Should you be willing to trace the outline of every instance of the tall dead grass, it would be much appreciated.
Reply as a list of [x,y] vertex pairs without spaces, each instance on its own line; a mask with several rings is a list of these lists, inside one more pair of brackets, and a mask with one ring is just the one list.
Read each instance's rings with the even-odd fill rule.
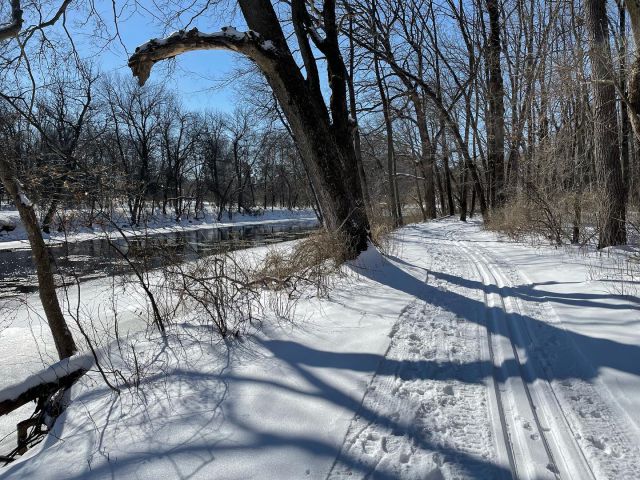
[[597,194],[590,192],[577,193],[569,192],[552,194],[531,186],[520,192],[504,207],[493,211],[484,221],[485,228],[505,235],[509,238],[518,241],[527,241],[537,243],[544,242],[551,243],[557,246],[570,243],[575,244],[587,244],[594,239],[598,213]]
[[290,249],[279,248],[270,251],[266,256],[262,264],[253,274],[253,284],[259,284],[270,289],[286,289],[292,294],[299,292],[304,288],[313,287],[318,295],[322,295],[326,293],[331,285],[332,276],[339,273],[341,265],[347,260],[349,248],[345,236],[340,232],[319,231],[298,242]]

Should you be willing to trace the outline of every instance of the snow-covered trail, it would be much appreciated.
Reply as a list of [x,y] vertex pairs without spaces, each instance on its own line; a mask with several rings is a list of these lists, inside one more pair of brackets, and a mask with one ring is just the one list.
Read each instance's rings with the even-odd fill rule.
[[[640,444],[633,412],[622,409],[588,359],[604,352],[580,349],[581,334],[566,329],[555,313],[553,303],[541,295],[528,293],[531,282],[508,258],[496,259],[495,246],[521,254],[528,248],[498,241],[493,234],[482,232],[477,224],[461,224],[449,219],[406,228],[404,242],[422,241],[428,254],[421,258],[406,258],[411,249],[370,276],[377,280],[411,290],[416,299],[403,313],[393,329],[390,349],[367,390],[361,412],[355,415],[342,448],[342,455],[361,455],[368,464],[368,475],[374,478],[497,478],[546,479],[640,478]],[[637,346],[615,345],[603,338],[598,346],[616,357],[615,346],[638,360]],[[393,268],[399,262],[407,270],[423,269],[424,286],[409,280]],[[341,464],[339,456],[327,478],[352,478],[353,469]],[[619,299],[602,296],[604,318],[615,314]],[[569,293],[562,298],[576,309],[586,306],[577,301],[588,294],[576,293],[574,302]],[[627,304],[629,319],[639,315],[633,304]],[[635,375],[635,389],[640,385]]]
[[[454,284],[439,274],[446,271],[453,278],[467,278],[472,272],[470,265],[460,260],[461,252],[454,242],[424,235],[423,225],[403,229],[402,252],[384,259],[371,270],[359,270],[364,276],[410,294],[414,299],[402,312],[392,329],[390,346],[379,368],[368,387],[361,408],[352,419],[339,456],[329,472],[328,479],[361,478],[505,478],[509,477],[508,465],[499,464],[497,444],[499,435],[491,421],[491,392],[483,380],[492,375],[487,362],[482,360],[486,350],[482,321],[482,310],[478,309],[481,293],[460,283]],[[344,458],[359,457],[366,466],[364,476],[344,463]]]
[[[525,390],[526,401],[516,396],[515,409],[519,416],[533,431],[531,439],[542,439],[551,471],[557,478],[640,478],[640,434],[637,397],[640,386],[640,353],[638,333],[629,325],[636,323],[640,317],[637,298],[612,295],[601,281],[590,281],[589,264],[586,257],[546,248],[538,249],[497,241],[494,234],[480,231],[477,225],[463,226],[450,223],[446,227],[448,238],[458,238],[480,271],[487,298],[498,297],[500,302],[498,316],[505,320],[506,331],[498,326],[490,335],[509,339]],[[546,478],[530,467],[533,462],[527,461],[527,451],[532,455],[529,459],[544,458],[540,448],[529,442],[514,449],[523,449],[524,466],[514,468],[518,478]],[[636,397],[636,402],[629,401],[627,397]]]
[[166,374],[145,384],[143,394],[154,402],[125,404],[90,384],[83,385],[56,432],[61,441],[48,440],[25,459],[0,472],[2,478],[81,479],[115,478],[324,479],[621,479],[640,479],[640,328],[640,303],[637,298],[611,296],[600,281],[590,281],[586,260],[549,248],[538,249],[499,240],[493,233],[483,231],[478,223],[446,219],[403,228],[396,233],[393,251],[384,257],[372,248],[345,268],[355,274],[337,285],[328,299],[305,300],[298,308],[307,321],[296,327],[269,326],[242,346],[226,352],[214,344],[204,346],[191,333],[179,359],[166,358]]

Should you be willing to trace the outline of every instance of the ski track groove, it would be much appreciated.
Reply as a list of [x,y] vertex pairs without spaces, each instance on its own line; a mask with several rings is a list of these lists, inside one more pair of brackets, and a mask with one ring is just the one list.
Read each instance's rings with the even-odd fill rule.
[[[640,450],[632,438],[640,438],[640,433],[633,429],[610,393],[598,379],[591,381],[580,379],[579,371],[567,376],[567,369],[580,367],[562,365],[568,352],[572,363],[586,362],[568,336],[548,334],[564,328],[549,301],[529,300],[513,295],[512,289],[529,281],[515,266],[499,260],[485,248],[459,237],[462,229],[442,221],[442,228],[433,222],[433,231],[423,238],[432,265],[415,264],[416,268],[426,271],[425,283],[444,292],[439,306],[416,298],[405,307],[390,332],[390,343],[362,398],[360,409],[351,420],[340,451],[326,476],[327,480],[391,478],[436,480],[445,479],[497,478],[490,464],[502,466],[507,477],[536,479],[640,479]],[[517,368],[515,377],[526,393],[526,401],[515,403],[516,393],[506,400],[509,389],[498,375],[495,347],[504,355],[505,344],[493,343],[501,336],[507,337]],[[484,312],[464,312],[477,315],[476,321],[460,318],[447,309],[446,291],[452,291],[484,304]],[[429,274],[431,270],[482,283],[482,288],[453,283]],[[541,442],[548,461],[546,465],[541,461],[539,446],[537,456],[527,450],[533,439]],[[471,372],[460,367],[481,360],[487,360],[493,367]],[[343,459],[358,458],[361,467],[352,468]],[[514,325],[518,318],[530,318],[536,322]],[[502,334],[490,331],[500,321],[503,328]],[[532,414],[529,419],[516,414],[524,409]],[[543,329],[544,324],[551,324],[555,329]],[[514,440],[521,444],[514,452]],[[560,367],[562,375],[555,375]],[[427,366],[418,363],[427,360]]]
[[[566,361],[566,353],[571,351],[580,362],[587,362],[580,352],[573,352],[575,347],[569,338],[542,338],[527,324],[526,331],[533,344],[544,355],[536,355],[534,362],[553,380],[549,382],[550,389],[554,396],[576,443],[591,472],[592,478],[623,479],[640,479],[640,450],[632,438],[638,434],[632,431],[624,413],[617,407],[615,399],[604,384],[597,379],[591,382],[581,379],[578,372],[572,377],[566,374],[562,380],[554,379],[555,367],[559,367],[566,372],[567,364],[561,366],[557,363]],[[552,323],[557,327],[561,325],[561,321],[549,301],[539,302],[528,301],[513,298],[516,303],[520,303],[529,316],[541,322]],[[491,263],[502,270],[504,276],[511,285],[522,284],[525,279],[515,266],[500,262],[487,252],[478,247]],[[543,352],[539,345],[550,345],[555,351]]]
[[[508,307],[507,297],[504,293],[504,286],[500,286],[501,275],[477,249],[472,249],[457,241],[468,253],[468,257],[472,262],[485,283],[485,287],[496,287],[500,305],[500,311],[504,318],[504,322],[507,328],[507,336],[516,362],[522,385],[537,431],[529,436],[535,435],[542,441],[548,460],[547,468],[556,478],[560,478],[560,473],[546,432],[548,429],[544,427],[538,413],[538,408],[532,394],[529,376],[525,371],[518,347],[514,342],[515,332],[510,317],[513,312],[520,313],[518,307],[509,302],[512,308]],[[512,466],[512,473],[515,479],[525,475],[518,473],[524,467],[530,467],[535,463],[532,458],[521,458],[519,463],[525,464],[520,468],[515,460]],[[505,428],[517,435],[519,430],[514,419],[509,421],[501,409],[501,416],[500,420]],[[491,331],[487,330],[488,342],[493,345],[495,336]],[[490,309],[488,300],[489,295],[486,289],[484,295],[487,314]],[[512,436],[508,434],[509,441],[507,447],[514,456],[513,449]],[[498,404],[504,404],[503,393],[499,393]],[[495,359],[492,354],[491,362],[495,364]]]

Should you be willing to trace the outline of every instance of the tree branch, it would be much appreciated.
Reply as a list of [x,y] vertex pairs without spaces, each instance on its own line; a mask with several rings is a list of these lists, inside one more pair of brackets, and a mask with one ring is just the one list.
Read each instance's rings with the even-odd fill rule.
[[154,39],[136,48],[135,52],[130,58],[128,64],[132,71],[134,76],[138,78],[140,85],[144,85],[150,74],[151,69],[156,62],[172,58],[186,52],[200,50],[227,50],[242,53],[257,63],[261,63],[276,54],[276,49],[272,42],[263,40],[255,31],[240,32],[232,27],[223,27],[220,32],[212,33],[203,33],[194,28],[188,31],[178,31],[163,39]]
[[93,356],[85,354],[64,359],[44,370],[27,378],[19,383],[0,390],[0,416],[5,415],[25,404],[38,398],[49,395],[62,388],[67,388],[91,368],[95,362]]

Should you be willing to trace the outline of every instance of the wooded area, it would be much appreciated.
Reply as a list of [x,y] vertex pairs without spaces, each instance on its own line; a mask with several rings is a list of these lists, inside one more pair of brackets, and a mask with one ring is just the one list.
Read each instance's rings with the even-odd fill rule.
[[[639,196],[639,59],[630,43],[630,31],[638,32],[638,9],[634,3],[613,5],[601,0],[574,2],[425,0],[400,2],[382,0],[308,3],[302,0],[275,6],[268,0],[239,0],[240,11],[248,30],[223,27],[218,33],[204,33],[193,27],[138,46],[128,62],[140,85],[126,77],[101,74],[99,66],[80,56],[65,22],[63,36],[54,28],[66,15],[71,2],[63,1],[47,20],[26,25],[19,0],[3,12],[9,21],[3,28],[2,153],[1,168],[4,197],[15,204],[28,231],[37,265],[43,302],[48,304],[52,327],[64,333],[64,321],[52,298],[56,296],[41,232],[65,228],[64,210],[82,211],[87,226],[106,221],[118,207],[127,211],[130,225],[139,225],[157,212],[177,219],[201,215],[206,201],[214,206],[218,217],[260,209],[314,205],[327,230],[343,232],[353,255],[366,247],[372,224],[401,225],[406,217],[423,219],[458,214],[462,221],[479,209],[488,225],[514,235],[531,230],[545,235],[553,242],[587,243],[597,235],[598,248],[627,243],[627,218],[634,226]],[[267,81],[231,113],[187,111],[159,78],[148,81],[154,63],[194,50],[227,50],[240,53],[254,64],[253,82]],[[26,6],[28,18],[46,18],[49,4]],[[194,12],[193,6],[172,12],[172,24],[179,24]],[[81,18],[105,28],[107,21],[90,10]],[[58,346],[62,357],[76,349],[68,338]],[[208,2],[191,20],[209,20]]]
[[[201,214],[207,201],[215,206],[218,217],[272,207],[314,205],[328,230],[343,230],[355,254],[365,248],[372,223],[402,224],[405,217],[428,219],[457,213],[462,220],[478,209],[490,225],[513,234],[527,230],[541,232],[557,244],[587,242],[596,235],[599,248],[626,243],[628,215],[634,222],[639,195],[638,60],[630,43],[629,25],[637,32],[638,12],[632,1],[628,6],[592,0],[583,3],[522,1],[325,1],[318,5],[298,0],[279,10],[269,0],[241,0],[239,6],[248,31],[225,27],[217,33],[202,33],[195,27],[140,46],[128,61],[141,86],[146,83],[154,63],[193,50],[231,50],[248,58],[268,85],[249,96],[231,114],[187,111],[158,78],[139,87],[126,77],[101,74],[98,66],[80,57],[65,22],[66,39],[53,32],[57,22],[66,17],[70,2],[62,2],[47,21],[26,25],[19,0],[12,2],[3,31],[2,176],[5,197],[16,205],[28,230],[40,270],[43,301],[53,296],[46,272],[50,270],[38,228],[47,234],[57,218],[57,228],[64,228],[63,210],[83,210],[86,225],[103,222],[119,207],[127,209],[130,225],[140,225],[148,215],[172,213],[176,220]],[[50,6],[34,4],[26,13],[44,18]],[[108,21],[88,10],[83,19],[104,27]],[[188,8],[171,13],[177,25],[195,10]],[[209,18],[206,5],[192,20]]]
[[[79,349],[57,293],[56,268],[46,240],[52,233],[107,226],[126,238],[123,228],[145,229],[155,218],[169,218],[176,224],[213,217],[217,221],[279,209],[313,208],[327,236],[294,251],[294,256],[267,258],[262,278],[228,276],[227,260],[213,261],[204,269],[174,271],[170,281],[181,285],[181,293],[213,317],[239,298],[233,314],[260,297],[259,288],[291,287],[297,280],[324,287],[319,264],[328,259],[335,264],[357,257],[384,234],[409,223],[455,215],[461,222],[480,214],[485,227],[518,239],[533,235],[555,245],[581,245],[601,249],[635,242],[640,229],[640,3],[634,0],[305,0],[171,1],[113,0],[107,8],[94,1],[48,0],[28,2],[12,0],[0,6],[0,207],[15,210],[26,232],[37,275],[38,293],[60,360],[74,356]],[[187,52],[213,50],[235,53],[239,67],[225,82],[236,95],[220,108],[199,108],[187,99],[175,67]],[[85,373],[85,367],[65,378],[35,386],[18,399],[0,400],[0,416],[37,397],[41,403]],[[157,37],[137,47],[125,44],[120,28],[136,15],[157,26]],[[149,282],[127,255],[121,251],[153,303],[155,321],[166,342],[165,327]],[[117,71],[103,71],[99,55],[122,48]],[[213,280],[233,285],[232,294],[208,283]],[[216,324],[221,335],[237,334],[223,322]],[[2,224],[0,232],[17,227]]]
[[[344,228],[355,240],[356,250],[363,248],[371,220],[390,216],[395,226],[418,211],[423,219],[458,213],[463,220],[471,208],[496,219],[525,215],[519,223],[545,229],[555,242],[583,242],[597,231],[599,247],[625,243],[627,210],[635,211],[638,197],[638,68],[630,33],[638,22],[636,6],[593,1],[576,2],[498,1],[407,1],[293,2],[280,13],[268,0],[239,1],[247,32],[228,26],[213,34],[193,28],[141,45],[128,62],[143,85],[154,63],[194,49],[228,49],[248,57],[270,85],[230,114],[186,111],[159,78],[140,88],[124,77],[101,75],[99,67],[78,56],[70,39],[55,38],[57,50],[37,45],[65,12],[69,2],[63,2],[49,21],[22,29],[23,15],[17,2],[4,32],[3,144],[9,145],[5,172],[13,171],[41,213],[40,226],[47,233],[59,209],[78,207],[93,213],[125,204],[132,224],[139,224],[145,211],[197,216],[206,201],[214,203],[219,213],[281,206],[317,205],[328,229]],[[32,47],[34,59],[47,55],[54,69],[26,62]],[[172,12],[176,26],[194,10],[187,8]],[[8,172],[3,183],[9,199],[16,196]],[[87,20],[99,24],[108,21],[85,12]],[[208,20],[206,6],[194,19]]]

